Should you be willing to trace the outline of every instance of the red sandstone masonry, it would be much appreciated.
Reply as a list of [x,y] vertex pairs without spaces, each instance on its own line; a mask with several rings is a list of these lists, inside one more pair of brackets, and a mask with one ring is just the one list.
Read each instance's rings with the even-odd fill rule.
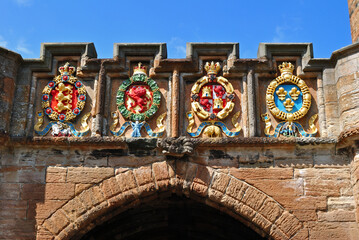
[[264,202],[265,198],[266,200],[266,195],[252,187],[248,187],[246,190],[245,194],[242,199],[242,202],[250,207],[255,210],[258,211]]
[[152,166],[156,181],[159,181],[169,179],[169,175],[167,163],[165,161],[163,162],[159,162],[155,163],[154,162]]
[[274,200],[270,199],[266,199],[265,201],[259,210],[259,211],[265,218],[274,223],[275,220],[282,214],[283,210]]
[[350,180],[343,181],[337,180],[307,180],[305,184],[305,189],[304,187],[305,195],[310,196],[321,196],[334,197],[338,197],[342,195],[342,189],[344,189],[350,186]]
[[15,200],[20,199],[20,194],[21,184],[15,183],[0,183],[0,200],[11,199]]
[[196,193],[200,196],[205,197],[208,193],[208,187],[212,178],[213,174],[213,170],[211,168],[200,165],[199,164],[197,171],[196,176],[194,177],[191,189],[194,193]]
[[291,179],[279,180],[274,180],[270,179],[266,180],[254,180],[250,179],[252,180],[247,180],[248,183],[264,192],[270,196],[274,197],[279,196],[300,196],[304,195],[303,187],[304,183],[305,182],[301,179],[297,179],[293,180]]
[[79,198],[83,205],[88,209],[90,209],[99,204],[105,200],[105,198],[103,195],[103,194],[98,186],[95,186],[91,188],[82,192],[79,196]]
[[45,167],[39,166],[41,167],[23,166],[3,166],[0,170],[0,174],[4,175],[3,176],[1,182],[4,183],[44,183],[45,181],[45,170],[44,172]]
[[53,234],[43,227],[41,225],[39,228],[38,226],[37,233],[37,239],[46,240],[52,240],[54,239]]
[[239,214],[245,218],[249,220],[252,220],[253,218],[256,214],[256,212],[251,208],[244,204],[240,202],[239,204],[235,205],[234,206],[235,211]]
[[28,206],[28,202],[23,200],[19,201],[20,200],[0,200],[1,211],[0,212],[0,219],[26,219],[26,214]]
[[304,227],[304,228],[298,231],[291,239],[292,240],[298,240],[309,239],[309,232],[308,228]]
[[42,222],[43,220],[48,218],[50,216],[58,209],[66,203],[66,201],[62,200],[45,200],[44,202],[40,202],[36,204],[36,218],[38,221],[38,223]]
[[354,222],[356,221],[355,217],[355,213],[354,211],[342,210],[336,210],[329,212],[325,212],[319,211],[317,212],[318,216],[318,221],[323,222]]
[[33,233],[34,229],[34,221],[30,221],[22,219],[0,219],[0,237],[3,239],[33,239],[34,237]]
[[186,174],[188,163],[189,162],[181,161],[176,161],[174,165],[175,173],[175,179],[173,181],[176,187],[177,186],[178,188],[182,188],[182,186],[184,183],[184,181]]
[[[79,229],[88,227],[88,222],[97,217],[107,212],[110,206],[116,206],[120,209],[125,204],[129,203],[138,204],[137,198],[138,196],[137,188],[142,184],[147,185],[154,182],[152,170],[157,172],[158,179],[165,179],[169,177],[171,173],[165,171],[167,164],[159,163],[157,166],[136,168],[132,171],[123,172],[98,184],[94,184],[89,189],[85,190],[64,205],[44,221],[43,226],[42,234],[38,234],[38,239],[45,239],[49,237],[47,230],[56,236],[60,239],[67,239],[73,235],[76,230],[73,224],[76,224]],[[219,193],[222,197],[211,200],[218,203],[223,206],[227,206],[228,211],[233,210],[242,217],[252,221],[257,227],[274,236],[286,236],[285,239],[303,227],[298,220],[294,216],[287,212],[283,212],[282,208],[273,200],[261,192],[241,181],[219,171],[216,171],[208,167],[204,168],[193,163],[189,174],[187,171],[185,175],[189,180],[193,179],[192,185],[197,182],[199,184],[207,187],[211,183],[210,191]],[[205,174],[207,170],[214,175],[211,182],[211,175]],[[274,221],[278,227],[273,226]],[[187,186],[183,184],[183,189]],[[154,190],[151,194],[155,194]],[[207,198],[211,198],[210,194]],[[283,239],[279,237],[277,239]]]
[[62,183],[66,182],[67,170],[67,168],[61,167],[48,167],[46,171],[46,182],[49,183]]
[[352,42],[354,43],[359,41],[359,26],[358,28],[359,22],[359,5],[357,0],[348,0],[349,12],[350,22],[351,28]]
[[116,176],[116,180],[118,185],[122,192],[127,191],[131,189],[136,188],[137,184],[133,173],[132,171],[127,171],[127,172],[117,175]]
[[279,217],[275,223],[279,228],[280,229],[287,234],[288,237],[292,237],[301,227],[299,220],[287,211],[284,211],[282,215]]
[[310,239],[318,240],[333,239],[345,239],[354,240],[358,239],[358,236],[357,223],[351,223],[329,222],[331,223],[323,222],[315,222],[311,223],[310,221],[309,226],[309,231]]
[[133,201],[138,198],[139,193],[137,188],[137,184],[135,178],[135,177],[132,171],[129,171],[116,175],[116,181],[118,186],[120,190],[120,194],[116,195],[110,199],[108,200],[110,205],[114,207],[123,204]]
[[97,183],[103,180],[112,176],[114,176],[114,169],[112,168],[97,168],[81,167],[77,168],[72,167],[68,168],[67,177],[67,182],[70,183]]
[[[271,229],[270,230],[270,234],[274,239],[278,239],[280,240],[284,239],[288,239],[287,235],[280,230],[276,225],[272,225]],[[304,237],[303,239],[305,239]]]
[[45,195],[45,199],[54,200],[67,200],[72,198],[75,194],[75,184],[71,183],[48,183],[47,185],[46,183]]
[[[197,171],[198,165],[196,164],[190,163],[186,163],[188,164],[177,164],[176,166],[179,171],[178,177],[177,175],[178,183],[176,184],[180,184],[178,186],[183,193],[188,196],[190,194],[191,186],[192,183]],[[186,167],[185,168],[184,174],[183,171],[182,167]]]
[[86,208],[82,202],[79,197],[77,197],[71,200],[65,205],[61,208],[65,211],[66,214],[72,222],[74,221],[83,214],[86,210]]
[[230,168],[230,174],[235,177],[242,180],[253,179],[251,180],[268,179],[292,179],[293,177],[293,169],[291,168],[240,168],[238,169],[234,168]]
[[249,186],[248,184],[243,183],[243,182],[238,180],[234,178],[231,178],[230,182],[226,191],[226,194],[240,201],[241,201],[245,193],[245,192]]
[[221,202],[221,200],[225,192],[230,180],[230,178],[228,175],[221,173],[216,173],[213,178],[211,186],[209,190],[209,198],[213,201],[217,202]]
[[53,234],[56,235],[64,228],[70,223],[66,216],[65,215],[61,210],[58,210],[48,219],[44,222],[43,226]]
[[260,214],[258,212],[252,220],[252,222],[258,226],[260,226],[258,227],[266,232],[268,232],[270,229],[272,225],[273,224]]
[[[78,75],[90,81],[96,75],[94,62],[104,62],[82,53],[84,57],[65,56],[66,43],[64,49],[57,48],[57,53],[43,49],[46,56],[54,57],[36,60],[36,69],[20,67],[18,72],[35,71],[27,77],[23,74],[16,80],[25,85],[5,90],[5,102],[25,101],[21,111],[16,111],[20,104],[15,105],[14,112],[7,112],[4,117],[10,119],[11,115],[25,117],[12,119],[11,123],[15,126],[11,131],[20,138],[13,139],[7,133],[0,140],[3,144],[0,153],[1,166],[0,173],[0,239],[34,239],[35,225],[38,224],[37,239],[71,239],[74,233],[82,234],[92,228],[95,220],[108,218],[129,208],[146,202],[161,200],[172,193],[176,193],[208,205],[243,222],[261,233],[276,239],[287,239],[291,236],[296,239],[358,239],[358,221],[354,221],[356,212],[359,217],[359,163],[349,166],[355,145],[350,142],[359,139],[354,130],[339,138],[344,142],[335,143],[340,127],[336,122],[341,112],[342,126],[348,128],[359,122],[355,111],[357,92],[357,71],[358,45],[353,45],[335,52],[330,60],[309,59],[312,51],[302,52],[297,49],[305,46],[309,49],[312,45],[266,45],[267,54],[279,54],[282,60],[292,53],[276,51],[281,48],[292,48],[298,52],[288,58],[297,58],[297,63],[303,62],[302,73],[313,94],[312,111],[314,115],[320,107],[318,123],[326,121],[327,131],[334,138],[296,139],[242,138],[192,139],[195,143],[195,150],[180,160],[163,161],[177,157],[163,155],[160,148],[150,151],[152,155],[139,157],[124,145],[127,140],[106,136],[102,137],[66,138],[37,137],[31,138],[33,125],[36,120],[30,115],[41,108],[39,99],[42,89],[38,89],[56,72],[56,64],[67,58],[79,60],[78,66],[85,64],[84,72],[78,71]],[[235,52],[231,60],[222,55],[223,49],[204,44],[215,52],[216,56],[201,56],[193,49],[193,59],[162,59],[158,55],[150,72],[168,85],[166,75],[173,73],[172,66],[183,68],[178,70],[186,85],[199,76],[201,69],[197,69],[197,60],[204,61],[213,57],[228,63],[227,67],[231,69],[226,75],[237,83],[236,91],[241,92],[242,77],[251,65],[259,82],[259,91],[253,94],[260,93],[273,76],[271,64],[276,63],[265,56],[256,60],[238,59]],[[117,66],[108,70],[109,82],[121,82],[129,59],[130,65],[134,63],[131,59],[140,59],[140,57],[120,58],[112,62]],[[315,93],[323,65],[333,75],[331,79],[323,77],[324,96]],[[184,132],[187,123],[184,112],[177,112],[180,130]],[[235,107],[243,112],[248,96],[239,96],[241,102]],[[248,119],[242,115],[240,123],[248,137]],[[357,0],[349,0],[351,10],[357,16]],[[117,108],[109,95],[110,103],[104,107]],[[262,133],[264,125],[261,121],[256,132]],[[263,106],[265,95],[259,98],[258,106]],[[7,91],[18,91],[14,100]],[[183,109],[187,109],[190,98],[186,98]],[[161,89],[166,100],[171,95]],[[176,120],[166,117],[167,124]],[[97,131],[99,127],[92,124],[92,130]],[[160,111],[171,105],[168,101]],[[304,59],[300,56],[303,52],[309,58]],[[323,136],[324,129],[319,129],[319,135]],[[89,101],[93,99],[89,90]],[[355,162],[359,155],[355,151]],[[63,56],[55,56],[62,51]],[[25,60],[27,66],[33,64]],[[230,115],[225,124],[230,123]],[[7,54],[2,52],[1,57]]]
[[230,180],[230,176],[229,176],[226,174],[220,173],[216,173],[213,178],[211,186],[211,189],[216,190],[222,193],[224,193],[225,192]]
[[152,166],[153,173],[156,181],[156,185],[159,190],[162,191],[167,190],[168,186],[169,186],[170,176],[167,163],[165,161],[163,162],[153,163]]
[[[261,206],[261,197],[251,197],[251,187],[237,179],[229,177],[225,172],[227,171],[218,170],[214,171],[210,168],[194,164],[190,164],[190,168],[183,174],[187,178],[186,182],[180,179],[178,180],[192,185],[191,190],[202,196],[207,195],[200,193],[201,189],[195,187],[196,185],[206,187],[207,189],[212,180],[211,194],[218,194],[217,198],[210,195],[210,199],[215,200],[239,213],[243,217],[250,220],[267,232],[272,226],[272,222],[284,211],[271,200],[265,199]],[[118,176],[106,179],[100,183],[101,189],[98,187],[91,187],[83,192],[82,198],[87,194],[88,199],[83,202],[88,203],[90,212],[98,212],[105,211],[97,206],[106,199],[116,196],[116,200],[112,199],[112,201],[124,202],[133,201],[133,192],[129,189],[136,189],[137,184],[142,182],[136,179],[137,183],[134,181],[132,171],[124,170]],[[295,196],[295,191],[285,196],[275,196],[276,200],[286,199],[284,203],[284,207],[288,206],[293,209],[293,213],[298,214],[298,218],[307,221],[317,221],[315,209],[323,210],[319,213],[319,221],[328,222],[342,222],[355,221],[354,215],[353,211],[340,210],[339,212],[326,212],[326,202],[325,197]],[[324,180],[324,182],[330,181],[332,183],[339,176],[334,172],[342,172],[339,182],[348,181],[345,173],[349,175],[346,169],[307,169],[304,171],[298,172],[293,176],[320,182],[318,177],[323,177],[334,180]],[[145,168],[150,177],[148,183],[156,184],[169,178],[170,174],[168,171],[169,167],[166,162],[161,162]],[[55,210],[64,204],[64,200],[46,200],[47,202],[43,204],[38,204],[37,217],[39,225],[56,211]],[[74,183],[47,183],[45,189],[50,191],[43,195],[48,199],[55,199],[59,198],[59,193],[53,190],[57,186],[61,187],[65,191],[61,198],[70,198],[74,196],[73,190],[67,191],[73,188]],[[74,221],[81,216],[84,212],[81,204],[71,202],[67,207],[63,207],[63,212],[69,220]],[[24,184],[21,193],[22,198],[26,199],[31,197],[31,189],[35,190],[33,193],[35,198],[41,199],[44,185],[35,183],[33,184]],[[280,184],[287,184],[296,180],[291,180],[286,177],[280,180],[268,179],[267,181],[278,184],[269,184],[269,186],[276,186],[280,187]],[[36,214],[31,212],[36,203],[30,203],[27,217],[31,216]],[[252,184],[259,184],[262,180],[253,181],[248,178],[247,180]],[[78,211],[71,210],[70,205],[77,206]],[[123,183],[130,179],[133,184],[129,184],[131,187]],[[80,183],[74,185],[82,185],[91,186],[90,183]],[[284,227],[282,226],[271,234],[276,234]],[[52,220],[47,220],[46,224],[49,225]],[[262,188],[263,192],[272,192]],[[126,189],[125,193],[120,193],[122,189]],[[248,199],[242,196],[246,192]],[[300,202],[292,206],[287,204]],[[323,186],[332,187],[329,183]],[[296,239],[300,239],[300,235],[296,235]],[[292,231],[290,226],[286,231]],[[44,233],[44,239],[49,236]],[[138,168],[133,171],[139,173]],[[259,176],[251,176],[254,178],[259,178]],[[306,232],[303,231],[302,235],[305,236]],[[255,194],[261,196],[260,192]],[[142,177],[148,176],[145,173]],[[249,198],[252,202],[247,202]],[[108,203],[103,203],[105,207]],[[70,188],[63,186],[71,186]],[[259,209],[255,210],[259,205]]]
[[100,186],[101,186],[103,192],[106,198],[109,198],[121,192],[121,190],[118,185],[115,177],[114,177],[107,179],[102,182]]
[[26,200],[42,200],[46,197],[44,196],[45,188],[45,184],[22,184],[21,191],[21,199]]
[[284,208],[292,210],[326,210],[327,208],[327,198],[323,196],[318,197],[304,196],[277,196],[276,195],[275,200],[279,202]]
[[77,195],[83,191],[91,187],[93,185],[91,184],[83,184],[79,183],[81,184],[75,184],[75,195]]
[[140,195],[143,196],[147,195],[155,191],[156,187],[154,180],[154,176],[153,175],[151,166],[143,166],[145,167],[141,167],[134,170],[134,174],[136,179],[136,181],[139,187],[138,188]]
[[317,211],[315,210],[291,210],[291,211],[300,221],[304,222],[313,221],[317,221],[318,219],[317,215]]

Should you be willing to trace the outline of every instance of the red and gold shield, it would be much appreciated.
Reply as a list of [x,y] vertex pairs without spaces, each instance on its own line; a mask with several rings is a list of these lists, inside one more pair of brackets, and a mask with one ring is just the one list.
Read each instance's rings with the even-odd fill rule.
[[57,76],[44,87],[42,98],[42,107],[50,119],[57,121],[70,121],[80,114],[84,107],[86,99],[86,91],[82,82],[72,75],[76,68],[69,66],[69,63],[66,63],[65,65],[59,68],[61,75]]
[[211,66],[208,62],[205,67],[207,72],[207,76],[202,77],[194,84],[191,90],[192,110],[200,118],[204,120],[209,119],[224,119],[233,110],[234,106],[234,90],[232,84],[228,80],[223,77],[216,75],[220,69],[219,63],[214,64],[212,61]]

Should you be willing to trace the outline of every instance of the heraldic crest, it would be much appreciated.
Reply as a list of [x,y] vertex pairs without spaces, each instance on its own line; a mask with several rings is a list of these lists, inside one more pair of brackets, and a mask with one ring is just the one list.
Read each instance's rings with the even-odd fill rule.
[[162,137],[165,129],[165,127],[162,122],[166,115],[166,112],[160,115],[157,120],[157,126],[159,130],[156,132],[152,131],[150,125],[145,121],[154,115],[159,109],[161,99],[161,95],[157,83],[152,79],[147,77],[146,68],[140,63],[134,68],[134,72],[132,77],[124,81],[120,86],[117,93],[117,102],[118,110],[127,121],[124,122],[118,131],[115,130],[119,122],[119,117],[117,111],[112,112],[113,123],[110,129],[111,133],[116,136],[121,136],[125,131],[127,127],[132,126],[132,137],[141,137],[141,130],[143,126],[150,137]]
[[[189,121],[189,124],[187,128],[187,133],[192,137],[199,137],[202,133],[208,137],[222,137],[222,132],[229,137],[237,137],[242,129],[237,121],[239,117],[239,112],[233,116],[232,120],[235,130],[233,131],[228,130],[224,123],[221,120],[225,119],[233,110],[235,104],[234,101],[235,96],[232,84],[225,78],[217,75],[221,68],[220,64],[212,62],[211,63],[207,62],[204,69],[207,71],[207,76],[205,76],[196,81],[191,90],[191,111],[186,114]],[[193,133],[192,129],[195,123],[194,114],[202,121],[197,130]]]
[[311,95],[308,87],[304,81],[298,77],[293,75],[294,65],[288,62],[283,62],[279,67],[282,76],[280,76],[270,82],[266,92],[266,101],[268,109],[273,115],[275,117],[284,121],[280,122],[275,128],[274,133],[270,133],[271,125],[270,118],[268,113],[262,114],[262,119],[265,123],[265,127],[264,132],[267,137],[277,137],[280,135],[290,137],[313,137],[317,134],[317,129],[314,124],[314,122],[317,118],[317,114],[314,114],[309,120],[310,132],[306,132],[303,128],[301,124],[295,121],[305,116],[309,110],[311,105]]
[[[66,63],[65,65],[59,68],[60,75],[57,76],[45,86],[42,92],[42,103],[41,103],[43,111],[37,111],[37,122],[34,127],[35,133],[42,136],[46,135],[51,128],[52,130],[51,134],[55,137],[60,136],[72,136],[81,137],[85,135],[89,132],[89,127],[87,123],[90,113],[84,115],[81,120],[81,131],[77,131],[71,121],[75,119],[81,113],[84,108],[86,100],[86,90],[83,83],[73,76],[75,68]],[[51,120],[43,130],[40,129],[43,123],[44,113]]]

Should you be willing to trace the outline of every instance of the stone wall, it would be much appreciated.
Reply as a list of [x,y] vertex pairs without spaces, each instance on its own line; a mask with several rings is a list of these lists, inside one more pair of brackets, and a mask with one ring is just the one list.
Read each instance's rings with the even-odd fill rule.
[[359,1],[357,0],[348,0],[349,11],[349,15],[351,28],[352,42],[354,43],[359,41]]
[[359,76],[359,53],[344,55],[338,57],[338,59],[335,70],[335,74],[337,94],[338,99],[339,103],[339,114],[340,130],[343,131],[347,130],[350,128],[358,126],[357,114],[357,109],[356,100],[358,97],[358,85],[357,87]]
[[[166,44],[115,44],[114,59],[97,59],[93,43],[63,44],[42,44],[41,58],[29,60],[0,47],[1,106],[5,106],[0,119],[1,134],[0,207],[0,239],[81,239],[85,234],[131,208],[139,207],[146,203],[167,199],[174,194],[214,208],[251,228],[261,236],[274,239],[357,239],[359,217],[358,178],[358,100],[357,93],[359,44],[354,44],[334,52],[330,59],[314,59],[312,43],[287,44],[260,44],[257,59],[240,59],[238,43],[188,43],[186,59],[167,59]],[[204,75],[204,64],[208,61],[219,61],[225,68],[220,73],[234,85],[236,97],[235,112],[240,112],[238,123],[243,128],[238,137],[192,138],[186,132],[188,125],[186,114],[190,109],[190,90],[195,81]],[[58,74],[57,69],[67,61],[77,68],[76,77],[83,82],[88,93],[84,113],[91,113],[89,120],[90,133],[83,137],[53,137],[49,134],[41,136],[35,133],[34,126],[37,122],[37,111],[42,110],[41,101],[43,87]],[[312,96],[312,104],[309,113],[299,122],[308,130],[310,115],[319,114],[315,124],[319,133],[314,137],[269,138],[264,135],[265,124],[260,115],[268,111],[264,95],[267,87],[280,73],[276,69],[284,60],[295,64],[295,74],[306,82]],[[160,110],[147,123],[156,130],[156,118],[166,112],[164,136],[159,138],[142,137],[133,139],[127,131],[123,137],[114,137],[110,130],[113,123],[112,112],[116,111],[116,92],[120,84],[133,74],[132,69],[139,61],[148,67],[148,75],[158,83],[162,99]],[[222,121],[232,130],[231,113],[230,118]],[[79,130],[82,122],[78,119],[73,125]],[[273,127],[280,121],[271,116]]]
[[10,120],[16,85],[17,72],[19,65],[22,60],[21,56],[18,54],[10,51],[4,50],[6,51],[1,51],[0,60],[1,64],[0,75],[1,80],[0,85],[1,98],[0,102],[1,104],[0,109],[0,116],[1,120],[0,121],[0,132],[5,135],[9,134],[10,126]]

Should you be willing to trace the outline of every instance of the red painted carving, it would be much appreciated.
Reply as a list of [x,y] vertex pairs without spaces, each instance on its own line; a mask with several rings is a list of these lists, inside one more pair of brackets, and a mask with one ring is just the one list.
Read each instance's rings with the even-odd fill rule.
[[[210,83],[203,85],[199,93],[199,102],[203,109],[208,112],[211,113],[217,114],[219,112],[225,107],[227,103],[226,98],[226,90],[223,86],[218,84],[219,83]],[[215,105],[215,99],[218,99],[216,98],[222,99],[223,106],[220,108],[216,108]]]
[[219,85],[215,85],[214,87],[214,91],[216,94],[218,98],[222,98],[226,92],[223,87]]
[[[135,113],[142,113],[148,110],[151,105],[152,101],[152,92],[149,91],[149,87],[147,86],[139,85],[135,85],[131,87],[126,91],[127,99],[129,98],[133,100],[128,104],[126,99],[126,105],[128,109]],[[136,108],[138,105],[139,109],[135,110],[135,106]]]
[[205,110],[209,112],[210,112],[212,105],[212,104],[209,99],[202,99],[201,98],[200,103],[204,109]]
[[[70,84],[69,83],[65,83],[62,85],[57,87],[51,91],[51,100],[50,105],[52,109],[58,113],[62,113],[66,114],[67,111],[71,111],[76,108],[77,104],[77,102],[78,90]],[[61,100],[62,98],[62,101],[58,101]]]

